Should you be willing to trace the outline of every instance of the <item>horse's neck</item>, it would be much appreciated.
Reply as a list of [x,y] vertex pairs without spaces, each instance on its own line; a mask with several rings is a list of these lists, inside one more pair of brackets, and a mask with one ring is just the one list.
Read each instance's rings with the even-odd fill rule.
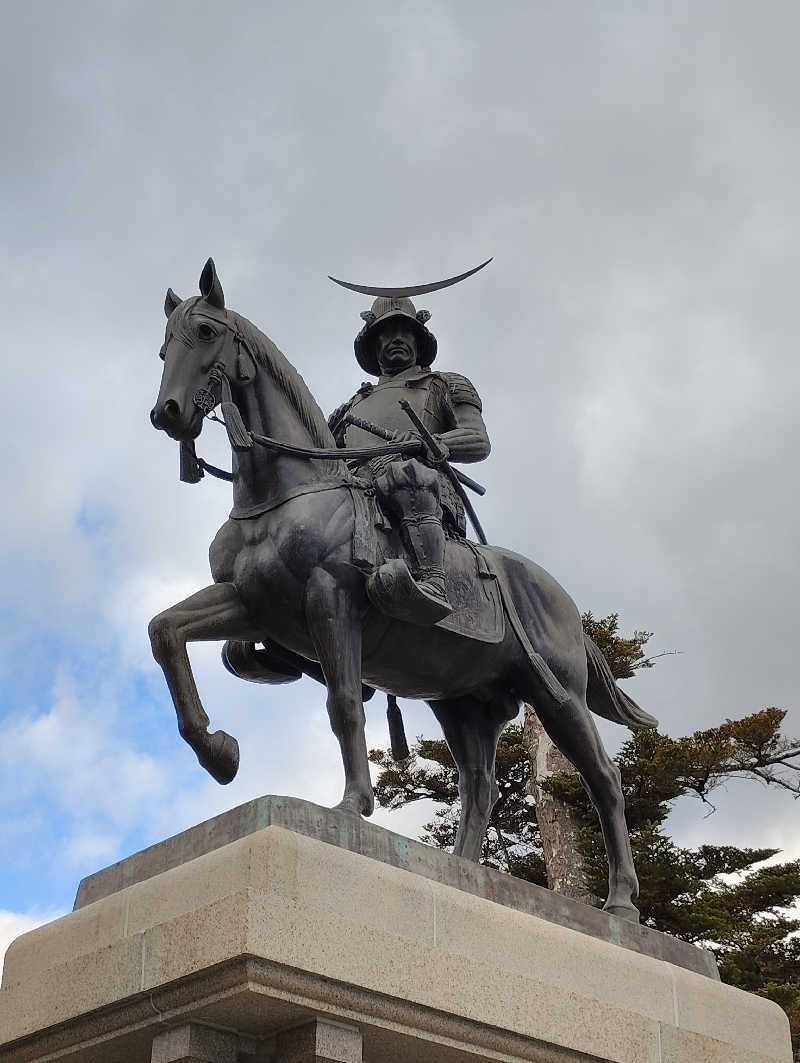
[[[342,472],[340,463],[299,458],[275,453],[256,444],[250,451],[233,452],[234,506],[239,509],[247,509],[281,499],[301,485],[329,480]],[[267,367],[259,364],[255,380],[245,386],[233,388],[233,396],[248,430],[297,446],[312,449],[320,445],[303,419],[293,397],[280,385]]]

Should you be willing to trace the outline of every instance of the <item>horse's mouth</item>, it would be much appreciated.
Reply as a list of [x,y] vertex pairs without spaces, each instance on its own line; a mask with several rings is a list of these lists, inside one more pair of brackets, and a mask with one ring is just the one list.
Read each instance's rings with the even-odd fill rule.
[[194,409],[188,423],[184,422],[182,418],[178,418],[166,416],[156,419],[151,416],[154,427],[165,432],[172,439],[178,441],[190,441],[196,439],[201,433],[203,425],[204,415],[200,409]]
[[203,416],[200,415],[193,418],[188,427],[184,428],[174,427],[165,429],[168,435],[173,439],[177,441],[192,441],[199,437],[201,433],[203,425]]

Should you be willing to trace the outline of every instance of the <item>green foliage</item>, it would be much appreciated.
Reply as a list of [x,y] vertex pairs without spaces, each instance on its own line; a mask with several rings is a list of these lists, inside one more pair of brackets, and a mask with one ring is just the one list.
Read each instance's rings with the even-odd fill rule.
[[[710,945],[717,956],[723,981],[776,1000],[788,1013],[800,1062],[800,937],[792,937],[800,923],[785,912],[800,899],[800,862],[755,867],[778,854],[778,849],[704,845],[694,849],[681,848],[666,833],[665,824],[673,803],[685,795],[697,797],[713,811],[709,796],[730,777],[759,781],[800,795],[800,744],[781,734],[785,711],[769,708],[675,740],[653,731],[638,731],[624,744],[616,758],[621,773],[629,831],[641,888],[639,903],[643,923],[689,941]],[[501,796],[492,815],[483,854],[484,863],[545,886],[546,872],[530,790],[530,760],[520,725],[510,724],[501,737],[496,770]],[[418,739],[408,760],[396,765],[387,751],[373,751],[369,758],[382,769],[376,788],[377,801],[384,807],[396,808],[429,797],[443,806],[425,826],[422,841],[447,849],[454,844],[459,814],[456,769],[443,740]],[[576,774],[554,775],[543,784],[569,806],[579,826],[579,849],[589,890],[600,898],[606,894],[607,865],[597,817]],[[650,666],[643,652],[650,633],[638,631],[629,639],[619,636],[617,614],[596,621],[590,613],[583,615],[584,627],[603,652],[617,678],[632,676],[637,668]]]
[[652,668],[652,661],[645,658],[644,647],[653,633],[643,631],[635,631],[631,637],[625,638],[618,634],[619,620],[618,614],[614,613],[602,619],[595,619],[590,611],[582,614],[583,628],[602,652],[616,679],[632,677],[636,668]]
[[[510,725],[504,731],[498,743],[496,777],[500,795],[492,813],[482,855],[483,863],[545,886],[547,879],[532,801],[528,793],[530,766],[520,725]],[[444,740],[419,739],[412,745],[410,757],[399,763],[394,762],[389,751],[372,750],[369,759],[382,769],[375,787],[376,800],[383,808],[398,808],[417,800],[432,799],[444,805],[424,827],[420,840],[441,848],[453,848],[460,811],[458,800],[457,773],[453,759]]]
[[412,748],[410,757],[401,762],[394,762],[390,750],[372,750],[369,755],[370,760],[382,769],[374,788],[376,800],[382,807],[396,809],[418,800],[432,799],[451,807],[458,799],[458,778],[454,760],[444,740],[432,740],[419,737]]

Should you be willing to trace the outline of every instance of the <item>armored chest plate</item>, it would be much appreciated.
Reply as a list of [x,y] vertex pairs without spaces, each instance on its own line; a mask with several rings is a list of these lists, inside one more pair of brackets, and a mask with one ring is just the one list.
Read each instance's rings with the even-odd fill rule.
[[[446,385],[437,374],[416,372],[412,375],[403,373],[380,383],[368,392],[356,398],[350,410],[353,414],[387,430],[403,432],[413,429],[408,416],[399,405],[399,400],[404,399],[410,404],[426,426],[433,432],[443,432],[450,426],[447,421]],[[348,425],[345,435],[345,445],[349,447],[374,446],[376,442],[375,436],[353,425]]]

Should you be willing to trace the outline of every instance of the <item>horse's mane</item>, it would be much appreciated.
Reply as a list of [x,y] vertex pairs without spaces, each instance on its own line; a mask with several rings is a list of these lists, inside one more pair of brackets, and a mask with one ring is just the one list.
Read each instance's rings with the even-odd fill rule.
[[[301,422],[308,431],[315,446],[322,448],[336,447],[336,443],[324,415],[301,375],[271,340],[247,319],[229,310],[229,315],[244,340],[257,363],[267,370],[276,386],[281,389],[297,412]],[[317,461],[317,466],[329,473],[341,472],[339,461]]]

